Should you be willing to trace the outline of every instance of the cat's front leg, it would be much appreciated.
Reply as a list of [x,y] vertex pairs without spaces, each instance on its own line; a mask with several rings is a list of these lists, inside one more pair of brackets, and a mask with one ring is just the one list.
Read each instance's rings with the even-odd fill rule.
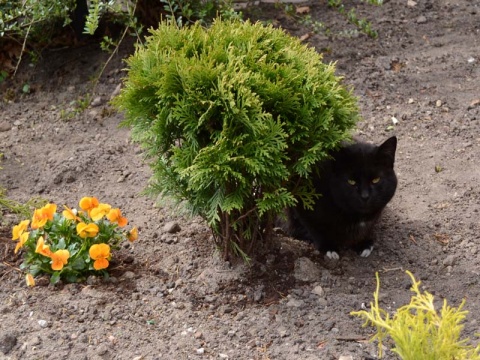
[[370,256],[373,251],[374,247],[374,242],[373,238],[370,238],[354,246],[354,250],[360,255],[358,256],[365,258]]

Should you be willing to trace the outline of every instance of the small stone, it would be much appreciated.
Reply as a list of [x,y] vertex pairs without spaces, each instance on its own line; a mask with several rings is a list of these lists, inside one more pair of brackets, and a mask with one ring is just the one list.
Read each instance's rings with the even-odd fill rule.
[[410,7],[415,7],[417,4],[418,3],[412,0],[408,0],[407,2],[407,6]]
[[163,228],[164,232],[166,232],[172,234],[179,232],[181,229],[180,225],[176,222],[175,221],[171,221],[166,223]]
[[194,333],[194,338],[198,340],[198,339],[202,339],[203,337],[203,333],[199,331],[198,331]]
[[351,355],[341,355],[339,358],[339,360],[353,360],[353,356]]
[[441,107],[442,105],[442,101],[441,100],[437,100],[436,103],[436,107]]
[[205,350],[204,348],[200,348],[196,350],[196,353],[202,355],[200,354],[204,354]]
[[307,282],[318,281],[321,277],[321,272],[317,265],[309,259],[305,257],[301,257],[295,261],[294,270],[294,276],[297,280]]
[[417,24],[423,24],[427,22],[427,18],[424,16],[422,15],[418,17],[416,21]]
[[312,289],[312,293],[313,293],[321,297],[325,296],[325,293],[322,287],[323,286],[318,285],[316,286]]
[[228,359],[229,358],[228,355],[220,353],[219,356],[219,358],[224,359]]
[[13,125],[18,127],[19,126],[22,124],[20,120],[15,120],[17,121],[14,121]]
[[107,344],[103,343],[96,348],[96,353],[101,356],[103,356],[107,354],[109,350],[109,348]]
[[456,256],[452,254],[453,255],[448,255],[443,261],[443,265],[446,267],[453,266],[456,262]]
[[90,105],[93,107],[96,107],[101,105],[103,101],[101,97],[95,97],[92,101]]
[[408,103],[410,104],[412,104],[416,101],[412,98],[409,98]]
[[41,342],[40,338],[37,336],[33,336],[35,337],[31,338],[29,342],[27,343],[31,346],[36,346],[40,344]]
[[293,298],[289,300],[286,305],[288,307],[295,307],[299,308],[304,306],[304,300],[294,299]]
[[12,126],[9,123],[5,122],[1,122],[0,125],[0,132],[5,132],[11,130]]
[[126,271],[122,276],[122,278],[127,279],[134,279],[135,277],[135,273],[130,271]]
[[45,328],[48,326],[48,322],[45,320],[38,320],[38,325],[39,323],[40,327]]

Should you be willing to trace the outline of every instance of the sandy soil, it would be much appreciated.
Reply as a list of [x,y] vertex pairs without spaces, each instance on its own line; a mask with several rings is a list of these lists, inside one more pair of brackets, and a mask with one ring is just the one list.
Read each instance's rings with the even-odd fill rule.
[[[18,268],[21,258],[13,256],[13,243],[9,238],[10,214],[5,214],[0,246],[0,359],[341,359],[376,359],[376,345],[367,341],[373,329],[361,329],[362,321],[348,314],[371,302],[377,270],[382,280],[381,305],[390,310],[408,302],[410,282],[404,271],[411,270],[440,303],[445,297],[453,306],[466,299],[468,314],[463,335],[473,338],[480,330],[479,244],[480,152],[480,4],[470,0],[427,0],[408,5],[406,0],[389,0],[381,7],[358,5],[358,15],[368,15],[379,34],[377,41],[351,32],[337,33],[345,24],[339,15],[317,2],[308,5],[312,20],[325,22],[335,36],[311,34],[307,42],[325,54],[326,61],[338,61],[338,73],[345,76],[345,82],[354,86],[364,120],[358,126],[358,137],[378,143],[395,133],[399,139],[396,167],[399,180],[398,189],[380,224],[379,241],[373,254],[365,259],[347,251],[338,262],[329,261],[307,244],[280,236],[269,254],[259,257],[251,266],[226,264],[217,256],[207,227],[201,219],[191,219],[160,206],[140,194],[150,175],[137,146],[130,143],[128,129],[117,127],[123,115],[113,112],[107,102],[121,83],[124,51],[111,62],[97,88],[92,105],[82,113],[74,114],[75,105],[90,88],[91,80],[108,56],[94,45],[46,51],[40,61],[31,67],[26,60],[18,76],[1,84],[0,91],[12,100],[0,103],[0,153],[4,154],[1,164],[0,185],[7,189],[9,197],[23,202],[37,195],[59,204],[76,205],[81,196],[92,195],[121,208],[132,223],[140,228],[140,241],[117,252],[117,264],[108,283],[90,277],[88,283],[50,286],[47,281],[28,289]],[[312,27],[289,18],[280,8],[265,3],[251,12],[252,19],[273,20],[297,37],[310,33]],[[173,221],[181,226],[178,232],[169,234],[164,226]],[[24,95],[21,90],[24,83],[30,84],[31,92]],[[396,359],[387,351],[386,359]]]

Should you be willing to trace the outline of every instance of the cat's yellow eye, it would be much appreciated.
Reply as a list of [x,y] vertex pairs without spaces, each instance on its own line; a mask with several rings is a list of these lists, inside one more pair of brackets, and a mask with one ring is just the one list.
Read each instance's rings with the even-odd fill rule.
[[349,179],[347,180],[348,184],[349,184],[353,186],[356,185],[356,181],[351,179]]
[[380,181],[380,177],[378,177],[373,179],[372,178],[372,183],[375,184],[376,184]]

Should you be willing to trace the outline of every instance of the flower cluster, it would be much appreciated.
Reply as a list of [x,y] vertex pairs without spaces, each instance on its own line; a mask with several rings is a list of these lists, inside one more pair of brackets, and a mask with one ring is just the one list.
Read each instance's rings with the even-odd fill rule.
[[80,210],[72,209],[66,206],[61,213],[57,213],[57,205],[50,203],[39,209],[35,210],[32,219],[22,221],[12,229],[12,240],[17,242],[14,253],[24,250],[24,261],[20,268],[27,270],[26,281],[28,286],[35,285],[34,276],[41,274],[51,274],[51,283],[57,283],[60,279],[70,282],[82,281],[88,274],[99,272],[108,275],[106,271],[110,264],[112,248],[117,250],[119,243],[123,240],[135,241],[138,237],[138,229],[134,227],[128,231],[120,230],[128,224],[128,220],[122,216],[121,210],[105,203],[100,203],[96,197],[83,197],[79,203]]

